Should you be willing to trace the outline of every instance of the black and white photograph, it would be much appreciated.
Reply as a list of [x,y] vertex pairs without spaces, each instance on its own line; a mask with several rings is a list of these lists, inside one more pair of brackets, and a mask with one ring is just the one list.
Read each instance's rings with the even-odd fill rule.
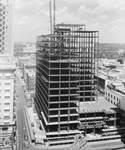
[[125,150],[125,0],[0,0],[0,150]]

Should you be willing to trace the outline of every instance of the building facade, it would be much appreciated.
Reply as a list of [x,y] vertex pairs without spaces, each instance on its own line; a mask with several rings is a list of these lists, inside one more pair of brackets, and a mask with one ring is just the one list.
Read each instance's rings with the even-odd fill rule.
[[35,82],[36,72],[33,70],[25,70],[24,79],[26,86],[27,91],[30,92],[34,92],[35,90]]
[[30,92],[34,92],[35,90],[35,81],[36,73],[33,71],[32,71],[28,73],[27,82],[28,80],[27,85],[27,90]]
[[15,71],[16,69],[14,64],[13,63],[13,39],[13,35],[14,11],[14,0],[0,0],[0,149],[13,149],[13,147],[15,132],[16,132],[14,127],[15,125],[15,120],[14,118],[15,114],[14,106],[15,94]]
[[[15,73],[16,69],[15,65],[11,63],[8,61],[6,61],[10,59],[9,58],[5,56],[3,60],[3,55],[0,59],[0,93],[0,138],[1,140],[0,145],[1,149],[6,147],[7,148],[13,149],[13,145],[11,139],[15,140],[14,139],[13,135],[14,136],[16,135],[16,131],[14,127],[16,123],[16,117],[15,106],[15,102],[16,84],[16,75]],[[2,144],[5,142],[3,142],[7,137],[8,139],[8,141],[12,144],[10,145]]]
[[0,3],[0,53],[3,53],[1,54],[5,53],[9,54],[13,56],[13,30],[14,16],[13,18],[14,14],[13,16],[14,12],[14,0],[1,0]]
[[50,145],[70,144],[74,142],[74,136],[82,132],[77,128],[80,122],[79,117],[80,109],[80,102],[90,102],[97,101],[98,98],[97,93],[97,79],[94,78],[96,68],[95,67],[95,60],[97,63],[98,43],[98,31],[85,31],[85,25],[69,24],[59,24],[55,26],[55,32],[54,34],[37,37],[37,42],[36,65],[36,83],[35,106],[39,117],[42,121],[44,128],[46,132],[46,137],[49,141]]
[[7,66],[8,67],[4,66],[6,68],[4,68],[0,66],[0,100],[1,98],[0,103],[0,107],[1,109],[0,114],[1,118],[0,121],[4,124],[12,124],[14,120],[13,119],[13,101],[14,97],[15,83],[15,68],[13,67],[14,68]]
[[[116,82],[112,83],[111,83],[106,86],[105,93],[105,99],[119,108],[124,111],[125,111],[125,101],[124,103],[125,99],[125,95],[124,84],[123,86],[121,81],[121,84],[120,81],[118,85],[118,83],[116,84],[114,83]],[[120,84],[120,88],[119,87]],[[121,87],[122,86],[122,89]]]

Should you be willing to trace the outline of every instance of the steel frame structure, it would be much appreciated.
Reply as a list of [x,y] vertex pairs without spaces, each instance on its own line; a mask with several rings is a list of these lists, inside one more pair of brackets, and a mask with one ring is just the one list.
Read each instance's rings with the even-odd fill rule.
[[[95,62],[98,62],[98,53],[99,35],[98,31],[86,31],[85,25],[75,24],[56,24],[55,27],[55,33],[48,35],[44,35],[37,37],[36,67],[36,87],[35,106],[41,120],[42,120],[45,130],[47,134],[47,138],[52,142],[54,137],[57,141],[57,139],[63,139],[63,144],[71,144],[74,140],[74,135],[81,133],[78,129],[79,122],[80,122],[79,118],[79,114],[80,102],[94,101],[98,100],[97,89],[97,79],[95,79],[95,73],[96,69]],[[66,141],[67,137],[69,139]],[[58,141],[57,145],[60,143]]]

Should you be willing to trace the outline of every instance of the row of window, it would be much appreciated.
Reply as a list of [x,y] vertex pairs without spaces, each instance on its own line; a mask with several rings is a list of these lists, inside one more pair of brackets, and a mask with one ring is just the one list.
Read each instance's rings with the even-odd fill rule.
[[[10,82],[6,82],[5,85],[10,85]],[[1,82],[0,85],[2,84]]]
[[[10,89],[6,89],[3,91],[7,92],[10,92]],[[0,91],[1,93],[1,88]]]
[[112,100],[110,100],[110,99],[106,97],[106,101],[107,100],[116,106],[119,107],[119,102],[118,101],[116,102]]
[[109,98],[110,97],[115,100],[119,101],[120,99],[118,97],[114,96],[111,94],[106,92],[106,94]]
[[[4,112],[10,112],[10,108],[6,108],[5,107]],[[0,110],[1,112],[1,108]]]
[[[4,96],[5,99],[10,99],[10,96]],[[1,100],[1,95],[0,98]]]
[[[4,105],[10,105],[10,102],[5,102]],[[0,104],[1,106],[1,102]]]

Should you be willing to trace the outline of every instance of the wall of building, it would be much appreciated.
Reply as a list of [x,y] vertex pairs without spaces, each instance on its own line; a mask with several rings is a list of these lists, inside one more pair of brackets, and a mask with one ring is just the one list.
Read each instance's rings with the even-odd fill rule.
[[118,91],[120,90],[114,90],[107,87],[106,86],[105,93],[105,99],[115,105],[119,108],[125,111],[125,93],[123,92]]
[[4,53],[8,54],[7,53],[11,55],[12,57],[13,55],[13,22],[14,16],[13,18],[14,14],[13,12],[14,10],[14,0],[1,0],[0,3],[0,18],[2,21],[0,23],[0,29],[1,27],[0,34],[1,35],[0,42],[0,53]]
[[122,95],[118,93],[115,91],[111,90],[107,87],[106,86],[105,93],[105,99],[115,105],[119,107],[120,107],[120,102],[122,99]]
[[15,105],[13,105],[15,90],[15,79],[14,72],[11,70],[0,70],[0,111],[1,109],[0,114],[1,118],[0,121],[2,124],[12,124],[14,120],[13,119],[13,112],[14,114],[13,109],[14,111],[13,106]]

